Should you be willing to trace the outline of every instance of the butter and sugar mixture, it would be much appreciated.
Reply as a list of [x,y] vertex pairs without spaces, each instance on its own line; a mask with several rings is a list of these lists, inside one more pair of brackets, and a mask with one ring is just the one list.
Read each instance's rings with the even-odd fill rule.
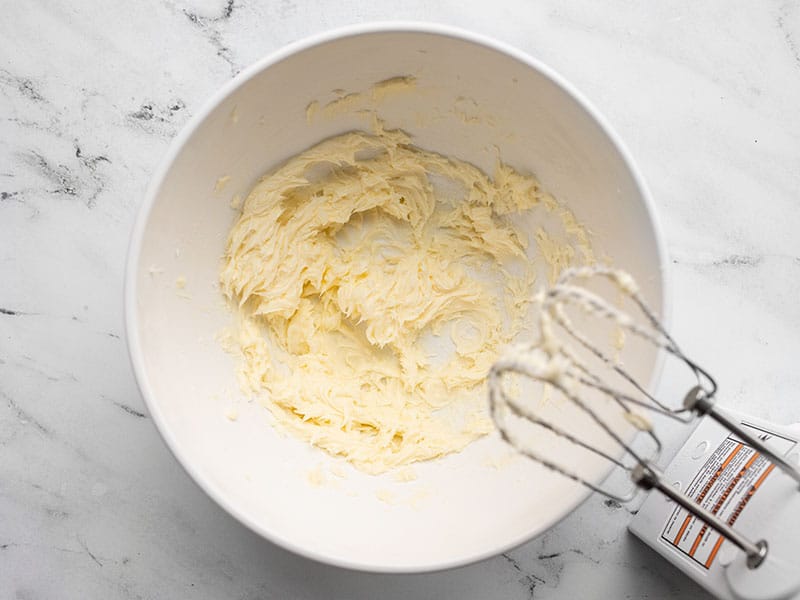
[[[262,178],[247,197],[241,215],[230,232],[220,276],[221,288],[235,306],[236,320],[227,343],[240,357],[239,381],[271,411],[279,427],[371,473],[455,452],[493,429],[484,407],[484,380],[491,364],[523,327],[537,273],[536,262],[549,263],[552,272],[592,259],[587,234],[570,212],[557,205],[534,179],[499,163],[492,178],[471,164],[414,147],[405,132],[380,130],[374,135],[354,131],[322,142]],[[535,211],[554,215],[562,221],[562,240],[542,226],[532,228],[519,225]]]

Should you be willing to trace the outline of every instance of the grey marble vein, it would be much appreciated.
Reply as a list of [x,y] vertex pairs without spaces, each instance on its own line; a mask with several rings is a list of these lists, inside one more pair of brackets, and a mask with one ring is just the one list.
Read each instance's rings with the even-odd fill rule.
[[663,221],[673,266],[673,331],[684,347],[718,377],[725,404],[784,423],[800,422],[800,377],[793,358],[800,354],[800,200],[800,9],[795,2],[768,1],[730,7],[726,1],[650,3],[512,0],[452,3],[364,1],[148,0],[126,3],[52,1],[6,3],[0,23],[0,599],[290,598],[699,598],[702,591],[625,531],[637,507],[593,497],[551,531],[523,546],[471,567],[417,576],[364,575],[316,564],[271,545],[237,523],[209,500],[181,470],[158,437],[133,380],[122,338],[122,280],[128,237],[148,180],[167,145],[209,95],[248,64],[284,44],[325,29],[358,21],[398,18],[446,22],[494,36],[543,59],[595,101],[630,147],[650,184]]

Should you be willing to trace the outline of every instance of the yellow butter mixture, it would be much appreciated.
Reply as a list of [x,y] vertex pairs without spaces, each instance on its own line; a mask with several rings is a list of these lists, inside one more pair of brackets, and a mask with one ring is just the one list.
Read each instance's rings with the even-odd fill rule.
[[[230,232],[220,276],[221,290],[234,304],[237,318],[227,342],[240,357],[239,378],[244,390],[260,399],[273,414],[278,426],[371,474],[456,452],[493,429],[484,407],[484,380],[491,364],[523,327],[537,272],[537,257],[553,271],[592,258],[585,230],[541,188],[536,180],[499,163],[492,177],[468,163],[417,148],[404,132],[379,130],[375,135],[353,132],[329,139],[295,157],[259,181],[244,202],[242,213]],[[542,226],[521,226],[536,210],[559,217],[565,239],[560,242]]]

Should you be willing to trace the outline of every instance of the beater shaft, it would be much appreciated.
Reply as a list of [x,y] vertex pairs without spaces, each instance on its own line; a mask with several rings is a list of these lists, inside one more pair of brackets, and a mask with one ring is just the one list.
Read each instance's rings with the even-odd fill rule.
[[687,395],[683,404],[700,416],[707,415],[759,452],[769,458],[770,461],[800,484],[800,469],[788,462],[785,458],[771,450],[763,441],[749,433],[737,423],[719,411],[711,400],[707,398],[699,386],[695,386]]
[[760,540],[754,543],[734,529],[726,522],[670,485],[666,483],[659,470],[650,464],[639,463],[631,471],[631,477],[638,486],[646,490],[656,489],[705,523],[747,554],[747,564],[749,568],[755,568],[759,566],[767,555],[768,547],[766,541]]

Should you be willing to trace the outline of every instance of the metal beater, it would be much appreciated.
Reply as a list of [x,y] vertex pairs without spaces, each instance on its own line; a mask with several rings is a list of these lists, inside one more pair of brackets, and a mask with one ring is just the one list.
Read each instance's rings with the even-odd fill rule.
[[[633,278],[623,271],[604,267],[583,267],[564,270],[554,286],[537,297],[540,337],[537,343],[514,347],[494,364],[488,378],[491,415],[502,438],[524,455],[561,474],[619,502],[631,501],[637,489],[658,491],[744,552],[745,568],[756,572],[770,557],[772,540],[750,538],[731,526],[739,515],[724,519],[692,497],[675,488],[656,465],[662,445],[646,413],[651,412],[685,423],[712,420],[722,433],[753,452],[752,466],[757,455],[768,461],[794,480],[793,489],[800,480],[800,471],[778,451],[763,441],[766,437],[715,405],[717,385],[712,376],[683,353],[643,298]],[[575,324],[575,317],[597,319],[616,328],[620,336],[628,334],[655,346],[688,367],[694,384],[677,407],[647,391],[615,356],[622,343],[613,350],[604,350]],[[623,494],[588,478],[571,466],[532,448],[524,436],[512,426],[514,421],[534,425],[627,472],[635,485]],[[508,376],[530,378],[553,389],[581,413],[588,416],[610,443],[601,448],[572,432],[567,424],[541,410],[542,403],[508,391]],[[777,594],[760,595],[749,585],[736,584],[729,575],[727,590],[721,587],[720,580],[703,573],[697,574],[681,562],[682,556],[670,560],[720,597],[795,597],[800,586],[784,585]],[[769,565],[770,578],[800,579],[800,561],[778,557]],[[652,451],[645,453],[632,443],[633,435],[625,435],[615,423],[626,422],[651,443]],[[613,301],[589,288],[600,282],[617,295]],[[639,313],[638,319],[620,307],[623,301]],[[650,543],[661,553],[668,552],[661,545]],[[795,491],[790,502],[800,505]],[[604,402],[589,401],[589,397],[600,397]],[[800,512],[794,512],[794,520],[800,522]],[[749,500],[743,498],[740,513]],[[714,561],[712,553],[706,571]],[[615,378],[620,384],[608,383]],[[796,532],[796,525],[787,528]]]

